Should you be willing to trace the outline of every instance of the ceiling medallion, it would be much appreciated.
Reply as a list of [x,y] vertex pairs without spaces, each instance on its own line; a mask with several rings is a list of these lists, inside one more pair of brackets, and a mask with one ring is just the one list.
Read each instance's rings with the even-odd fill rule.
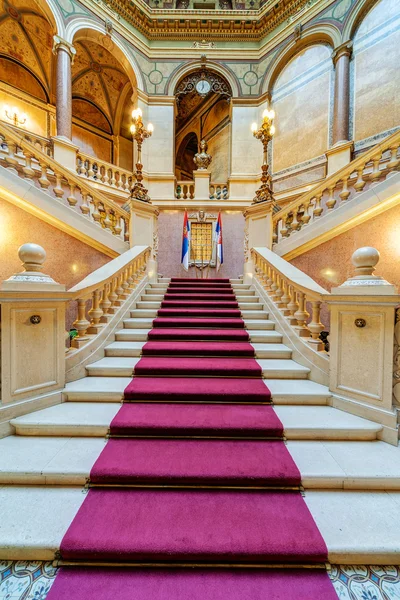
[[183,78],[176,89],[175,94],[178,104],[180,97],[195,92],[204,98],[211,92],[224,96],[228,100],[231,98],[232,94],[230,87],[226,80],[218,74],[206,68],[206,57],[203,55],[201,61],[202,65],[200,70],[192,73]]

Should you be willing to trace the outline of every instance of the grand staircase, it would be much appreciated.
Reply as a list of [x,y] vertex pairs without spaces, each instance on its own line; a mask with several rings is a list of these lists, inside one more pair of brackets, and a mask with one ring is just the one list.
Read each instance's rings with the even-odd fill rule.
[[0,500],[5,518],[0,526],[0,558],[50,560],[56,558],[62,566],[48,600],[131,598],[137,600],[185,598],[236,599],[333,600],[336,596],[326,574],[326,563],[390,564],[398,562],[397,518],[400,501],[400,450],[378,440],[382,426],[329,407],[329,389],[309,379],[309,370],[292,359],[292,354],[252,287],[237,280],[163,281],[150,285],[105,351],[105,357],[87,366],[87,377],[67,384],[64,403],[12,420],[16,435],[0,440]]

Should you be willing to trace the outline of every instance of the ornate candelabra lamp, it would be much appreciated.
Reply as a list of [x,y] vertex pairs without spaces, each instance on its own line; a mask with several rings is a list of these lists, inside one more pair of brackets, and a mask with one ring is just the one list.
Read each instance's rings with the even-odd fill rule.
[[145,139],[149,138],[152,134],[154,129],[152,124],[150,123],[145,127],[142,120],[142,110],[138,108],[132,111],[132,118],[133,122],[131,126],[131,131],[133,139],[136,140],[137,146],[137,161],[135,165],[136,169],[135,174],[136,181],[131,192],[131,198],[140,200],[146,202],[151,202],[148,191],[144,186],[142,182],[143,180],[143,176],[142,172],[143,166],[141,159],[141,155],[142,145]]
[[254,137],[262,142],[263,146],[263,154],[262,175],[261,180],[262,184],[256,192],[256,195],[253,200],[253,203],[257,203],[267,201],[273,202],[274,200],[273,196],[271,176],[268,171],[269,171],[268,158],[267,154],[268,144],[271,140],[275,132],[275,128],[273,122],[275,115],[274,110],[265,110],[263,113],[263,122],[259,129],[257,123],[253,123],[251,127]]
[[10,109],[8,108],[10,107],[6,106],[4,108],[4,112],[7,119],[12,122],[14,126],[21,126],[25,124],[27,120],[27,117],[25,113],[20,114],[17,108]]

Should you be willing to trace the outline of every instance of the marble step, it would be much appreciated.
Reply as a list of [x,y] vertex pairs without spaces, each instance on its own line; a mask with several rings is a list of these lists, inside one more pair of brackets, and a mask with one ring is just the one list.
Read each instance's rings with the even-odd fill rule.
[[[159,294],[151,293],[151,291],[150,291],[145,294],[141,296],[141,301],[157,302],[161,302],[164,298],[164,294]],[[254,295],[243,295],[241,296],[240,297],[240,302],[253,303],[258,303],[260,299],[259,298],[258,296]]]
[[[83,402],[87,401],[98,402],[121,402],[123,398],[123,391],[131,380],[131,377],[110,377],[90,376],[66,384],[64,391],[66,398],[71,401]],[[295,380],[285,379],[275,379],[271,378],[264,382],[272,393],[274,404],[311,405],[325,405],[330,397],[329,388],[309,380],[300,378]]]
[[[400,490],[400,447],[395,447],[380,441],[306,441],[288,440],[287,447],[301,473],[303,488],[308,489],[355,489],[359,490],[374,489]],[[97,458],[104,448],[106,441],[99,437],[60,437],[17,436],[13,435],[0,440],[0,485],[20,484],[41,485],[84,485]]]
[[[109,357],[140,357],[144,343],[143,341],[116,341],[105,347],[105,355]],[[292,350],[283,344],[265,343],[263,344],[252,344],[255,350],[256,357],[262,359],[274,358],[287,359],[291,358]]]
[[[250,341],[256,343],[262,343],[266,344],[271,343],[281,343],[283,335],[273,330],[252,330],[248,332],[250,336]],[[143,341],[147,340],[147,335],[151,328],[152,327],[145,329],[123,329],[116,332],[115,337],[116,341]]]
[[[249,318],[245,317],[244,320],[246,329],[269,330],[273,330],[275,327],[275,323],[267,318],[269,314],[265,313],[265,318]],[[155,317],[152,318],[148,317],[139,317],[135,316],[134,318],[129,318],[124,320],[123,324],[125,329],[140,329],[142,328],[151,329],[153,325],[153,321]]]
[[[141,358],[139,357],[108,356],[86,366],[86,371],[90,377],[132,377],[135,366]],[[262,369],[262,376],[266,379],[289,379],[294,380],[301,379],[305,379],[309,376],[310,369],[301,365],[290,359],[256,359]],[[193,358],[194,363],[197,358]]]
[[[34,436],[56,436],[79,437],[87,436],[100,437],[106,437],[111,421],[120,408],[119,404],[110,402],[100,403],[83,401],[81,402],[67,402],[13,419],[11,423],[15,428],[17,435]],[[279,405],[274,407],[284,427],[285,436],[289,440],[375,440],[382,427],[375,423],[328,406],[289,406]]]
[[[313,490],[306,490],[304,499],[328,548],[328,560],[333,564],[389,565],[398,563],[399,550],[398,533],[398,524],[400,520],[400,492],[396,491]],[[67,529],[86,496],[82,487],[50,486],[16,486],[0,487],[0,504],[2,508],[2,518],[0,522],[0,560],[53,560]]]
[[[248,310],[255,311],[259,311],[263,310],[263,304],[259,302],[242,302],[242,301],[238,303],[238,308],[243,311]],[[152,302],[142,301],[138,302],[135,308],[141,310],[151,310],[158,309],[162,308],[161,304],[161,300],[158,302]],[[204,307],[212,309],[214,307],[211,305]],[[178,304],[176,307],[169,306],[168,308],[179,308]],[[188,308],[197,308],[196,307],[182,307],[183,309]],[[220,308],[219,306],[215,308]],[[199,308],[203,307],[198,307]]]
[[[151,318],[153,319],[157,317],[158,309],[151,309],[135,309],[130,311],[130,315],[132,319],[141,318]],[[263,311],[261,306],[259,310],[241,310],[241,315],[244,320],[259,319],[268,319],[268,313]],[[214,315],[209,315],[213,317],[218,317],[217,313]],[[224,316],[220,318],[225,318]],[[193,317],[196,318],[196,316]]]

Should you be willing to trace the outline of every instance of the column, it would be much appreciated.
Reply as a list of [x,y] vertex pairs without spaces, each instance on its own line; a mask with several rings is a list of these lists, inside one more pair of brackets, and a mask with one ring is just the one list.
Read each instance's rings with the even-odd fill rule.
[[54,39],[53,53],[57,55],[56,82],[56,115],[57,137],[61,136],[71,140],[72,134],[72,95],[71,68],[76,50],[70,43],[56,35]]
[[339,142],[349,140],[349,113],[350,91],[350,60],[352,49],[352,42],[347,42],[336,48],[332,56],[335,69],[334,108],[333,123],[333,146]]

